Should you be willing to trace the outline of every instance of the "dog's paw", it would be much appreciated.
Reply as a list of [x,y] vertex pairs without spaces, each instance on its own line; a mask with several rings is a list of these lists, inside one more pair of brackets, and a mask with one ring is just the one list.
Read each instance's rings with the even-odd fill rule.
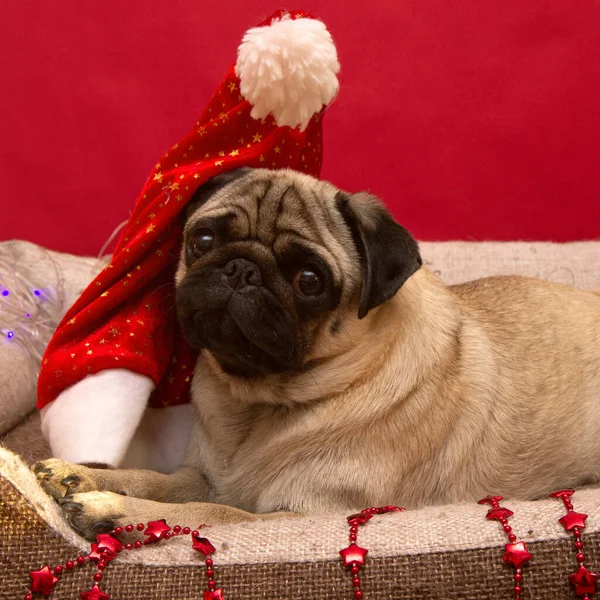
[[89,540],[94,540],[98,534],[110,532],[116,527],[126,524],[124,520],[126,512],[126,497],[115,493],[103,491],[91,491],[87,492],[70,494],[60,499],[59,503],[66,519],[74,530]]
[[44,491],[52,497],[57,500],[74,493],[93,491],[98,489],[97,483],[92,476],[90,469],[86,467],[69,463],[55,458],[53,458],[35,463],[31,468]]

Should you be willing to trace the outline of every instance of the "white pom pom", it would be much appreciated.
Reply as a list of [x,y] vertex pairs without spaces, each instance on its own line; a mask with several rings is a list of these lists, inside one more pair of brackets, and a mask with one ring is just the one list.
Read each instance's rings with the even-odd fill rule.
[[278,126],[300,127],[303,131],[312,116],[333,100],[339,88],[337,76],[340,67],[335,46],[329,32],[321,21],[305,18],[293,20],[287,16],[267,26],[254,28],[247,31],[239,48],[235,71],[240,80],[240,90],[243,97],[253,105],[251,116],[259,120],[272,114]]

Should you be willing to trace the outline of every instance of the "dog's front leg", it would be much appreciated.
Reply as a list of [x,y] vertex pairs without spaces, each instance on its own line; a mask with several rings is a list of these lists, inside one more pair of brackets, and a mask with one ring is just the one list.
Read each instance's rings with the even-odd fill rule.
[[183,467],[171,474],[167,475],[148,470],[136,469],[96,469],[66,462],[59,459],[50,459],[33,464],[32,468],[42,488],[57,501],[73,494],[94,491],[105,491],[127,496],[162,502],[176,503],[205,501],[208,496],[208,485],[200,470],[193,467]]
[[[111,531],[116,527],[123,527],[163,519],[172,527],[177,525],[194,529],[204,524],[229,524],[266,519],[280,518],[286,516],[296,516],[289,513],[273,513],[265,515],[252,514],[230,506],[209,503],[193,502],[182,504],[164,503],[120,495],[110,492],[93,491],[74,494],[60,500],[66,519],[75,530],[88,539],[93,540],[97,534]],[[131,534],[139,539],[144,537],[143,532]]]

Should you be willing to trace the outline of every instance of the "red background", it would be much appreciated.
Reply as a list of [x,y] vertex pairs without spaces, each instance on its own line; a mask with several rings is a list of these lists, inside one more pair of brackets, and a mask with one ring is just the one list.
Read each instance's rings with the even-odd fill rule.
[[[341,94],[325,119],[325,162],[322,176],[349,190],[368,188],[384,198],[401,222],[422,239],[542,239],[565,240],[597,237],[600,233],[600,3],[596,0],[502,0],[390,0],[366,3],[355,0],[319,2],[308,0],[289,7],[306,9],[325,19],[338,45],[342,65]],[[280,6],[269,2],[194,0],[122,0],[113,3],[93,0],[5,0],[0,8],[1,67],[0,213],[3,239],[23,238],[66,251],[95,254],[117,224],[126,219],[146,176],[163,151],[187,132],[230,65],[243,31]]]

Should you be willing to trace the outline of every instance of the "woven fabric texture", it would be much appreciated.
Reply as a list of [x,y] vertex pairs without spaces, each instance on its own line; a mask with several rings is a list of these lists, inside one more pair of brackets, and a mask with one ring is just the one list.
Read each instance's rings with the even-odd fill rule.
[[[497,524],[485,519],[486,508],[475,504],[431,508],[378,517],[359,529],[359,543],[370,550],[367,567],[362,573],[363,589],[369,598],[497,600],[511,597],[512,571],[502,563],[505,539]],[[345,515],[339,514],[310,519],[296,519],[211,528],[204,530],[215,546],[216,578],[229,599],[303,599],[310,597],[327,599],[352,598],[350,578],[337,553],[348,543]],[[27,592],[29,570],[65,562],[89,547],[66,526],[56,505],[41,491],[29,469],[14,455],[0,448],[0,598],[20,598]],[[182,538],[123,555],[107,569],[103,585],[113,600],[199,598],[205,581],[201,559]],[[532,502],[506,502],[516,514],[512,521],[516,533],[527,542],[533,558],[526,570],[526,598],[567,599],[571,593],[568,578],[575,564],[572,542],[557,521],[565,509],[555,499]],[[600,554],[600,489],[579,490],[574,499],[577,509],[590,515],[584,537],[587,562],[593,569]],[[84,567],[64,576],[53,595],[56,600],[75,598],[91,585],[91,568]]]
[[[414,554],[394,554],[383,556],[372,545],[376,520],[361,528],[360,542],[370,550],[367,566],[361,574],[365,594],[372,599],[420,600],[425,599],[466,600],[498,600],[511,597],[512,571],[502,563],[503,548],[497,524],[485,521],[483,507],[478,507],[478,517],[473,516],[470,532],[474,545],[480,542],[478,531],[497,530],[497,543],[488,546]],[[304,600],[311,597],[326,600],[353,598],[349,574],[337,556],[337,550],[345,545],[345,536],[333,535],[303,520],[310,533],[301,534],[302,522],[297,522],[297,532],[287,531],[287,546],[290,551],[299,546],[311,547],[313,541],[331,546],[330,558],[324,560],[315,546],[302,561],[281,560],[273,563],[265,545],[268,538],[257,532],[246,541],[254,546],[253,554],[259,559],[243,564],[233,564],[221,559],[226,552],[236,554],[244,536],[238,536],[236,542],[225,544],[220,535],[222,528],[209,528],[205,533],[217,547],[215,555],[215,578],[229,600],[253,599]],[[36,503],[41,499],[32,489],[24,493],[28,483],[19,463],[3,451],[3,471],[18,479],[18,484],[0,475],[0,598],[21,599],[28,589],[28,572],[47,564],[54,565],[75,557],[81,550],[79,544],[73,543],[71,534],[54,530],[42,516],[47,508]],[[177,542],[167,542],[127,555],[128,561],[117,559],[106,569],[102,587],[115,600],[151,599],[170,600],[194,600],[200,597],[205,584],[201,557],[190,550],[185,564],[167,566],[148,561],[146,556],[166,554]],[[563,600],[572,597],[568,576],[575,564],[571,540],[558,534],[555,539],[527,542],[533,559],[525,571],[525,599]],[[91,587],[92,568],[85,566],[63,576],[53,594],[54,600],[72,599]],[[599,559],[600,532],[592,526],[584,535],[587,564],[594,566]],[[402,539],[416,546],[419,542],[397,517],[387,535],[389,540]],[[345,531],[343,515],[332,515],[326,519]],[[465,539],[468,535],[457,520],[452,520],[456,536]],[[404,514],[405,520],[419,520],[425,516],[419,511]],[[422,540],[436,522],[423,522]],[[577,508],[584,508],[584,493],[576,496]],[[378,520],[392,522],[392,516]],[[592,520],[595,526],[599,519],[596,515]],[[7,463],[13,460],[12,471]],[[552,524],[558,533],[558,523]],[[518,526],[525,530],[525,522]]]
[[437,273],[446,284],[454,284],[489,276],[506,275],[518,275],[539,278],[584,289],[591,289],[600,286],[600,241],[589,241],[560,244],[544,242],[458,242],[422,242],[420,246],[425,265],[431,270]]

